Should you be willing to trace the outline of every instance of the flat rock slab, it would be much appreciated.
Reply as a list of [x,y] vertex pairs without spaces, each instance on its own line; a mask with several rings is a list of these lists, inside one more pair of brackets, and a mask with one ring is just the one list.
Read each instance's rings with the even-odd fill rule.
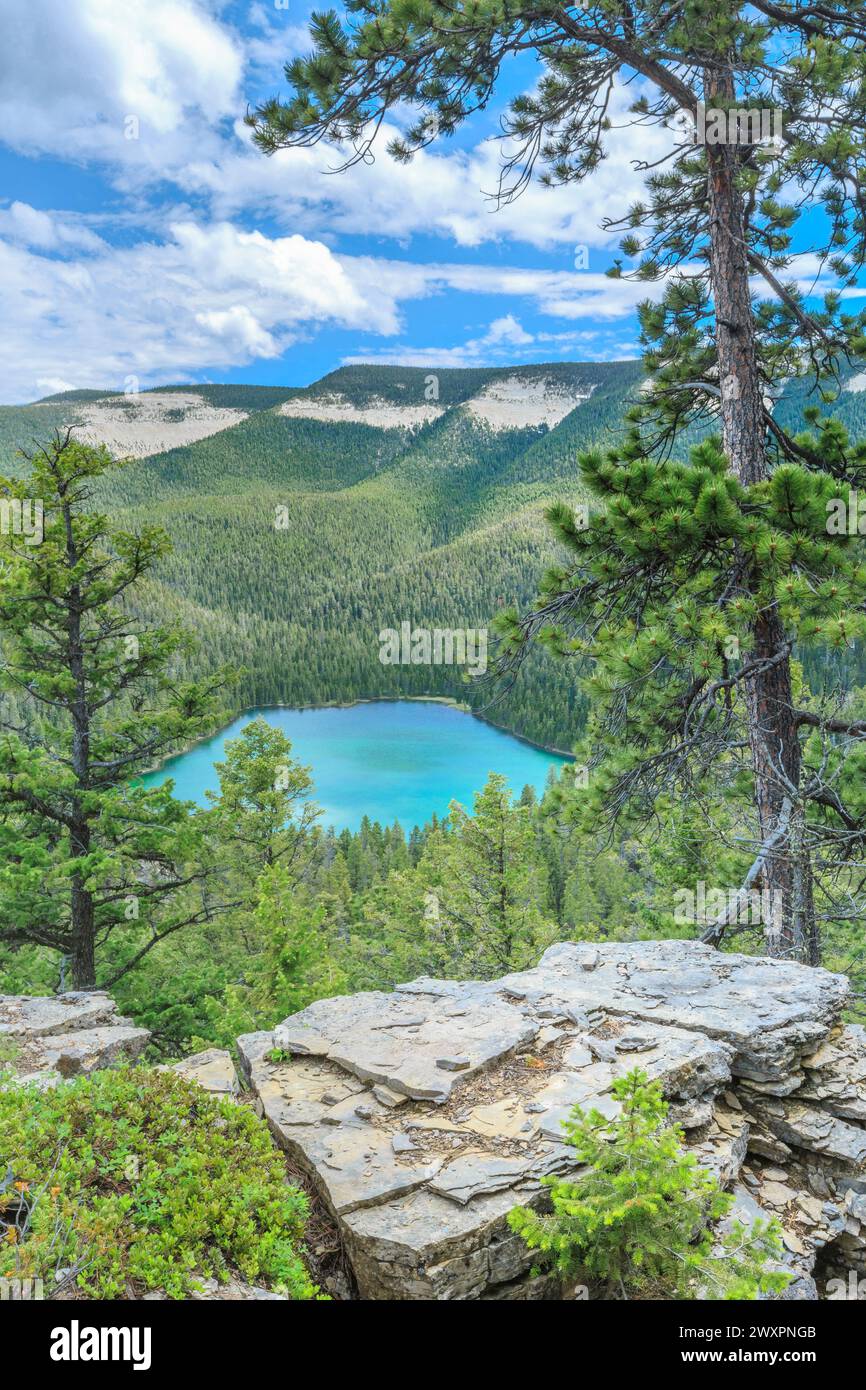
[[35,1062],[34,1071],[53,1071],[63,1078],[85,1074],[111,1066],[122,1059],[130,1062],[141,1056],[149,1042],[150,1034],[148,1030],[125,1025],[99,1027],[91,1029],[54,1035],[34,1040],[31,1046],[31,1057]]
[[669,940],[631,943],[559,943],[546,950],[537,968],[505,977],[495,983],[507,997],[576,1018],[596,1009],[635,1019],[650,1019],[722,1039],[735,1047],[734,1074],[769,1082],[788,1075],[828,1035],[851,991],[846,977],[784,961],[722,953],[696,942]]
[[855,1123],[837,1118],[821,1107],[773,1097],[750,1097],[750,1106],[758,1120],[773,1136],[794,1148],[816,1155],[856,1174],[862,1173],[866,1182],[866,1129]]
[[[319,1002],[270,1033],[247,1035],[238,1041],[242,1069],[277,1142],[309,1173],[352,1248],[355,1273],[364,1298],[504,1296],[499,1284],[524,1276],[532,1261],[508,1230],[503,1215],[521,1200],[538,1200],[542,1175],[577,1170],[573,1151],[564,1143],[563,1124],[576,1102],[614,1116],[619,1108],[610,1091],[616,1079],[639,1063],[675,1101],[710,1103],[718,1090],[730,1086],[732,1049],[722,1041],[653,1022],[623,1022],[598,1016],[582,1028],[568,1022],[553,1028],[528,1006],[503,999],[490,985],[442,991],[365,995]],[[400,1251],[389,1276],[359,1233],[370,1228],[362,1213],[379,1213],[393,1228]],[[453,1072],[440,1067],[443,1056],[469,1059],[470,1066]],[[495,1256],[486,1248],[496,1219]],[[405,1244],[406,1220],[412,1222],[411,1241]],[[351,1022],[353,1008],[360,1019],[358,1033]],[[385,1069],[382,1053],[394,1064]]]
[[142,1055],[150,1039],[148,1030],[135,1027],[129,1019],[119,1015],[115,1002],[107,993],[81,991],[52,996],[0,996],[0,1037],[5,1038],[5,1049],[10,1055],[8,1064],[17,1080],[48,1087],[65,1078],[89,1073],[112,1065],[121,1060],[133,1061]]
[[235,1065],[228,1051],[214,1048],[186,1057],[164,1069],[175,1071],[186,1079],[193,1081],[211,1094],[233,1098],[239,1093],[240,1087]]
[[796,1092],[796,1100],[813,1102],[837,1117],[866,1124],[866,1029],[861,1025],[848,1024],[838,1027],[817,1051],[803,1060],[804,1078]]
[[117,1006],[107,993],[95,992],[69,992],[55,996],[16,996],[0,995],[0,1034],[20,1038],[46,1036],[65,1033],[117,1022]]
[[[658,1080],[699,1161],[726,1185],[736,1181],[754,1138],[782,1157],[809,1140],[813,1157],[825,1148],[836,1162],[859,1163],[864,1130],[822,1106],[859,1107],[861,1037],[835,1022],[849,992],[845,978],[802,966],[717,952],[696,942],[565,944],[549,948],[536,968],[488,982],[417,979],[393,990],[318,1001],[269,1032],[239,1038],[240,1066],[277,1141],[312,1178],[346,1242],[362,1298],[374,1299],[517,1299],[550,1296],[530,1274],[532,1255],[506,1225],[513,1206],[543,1202],[542,1175],[581,1172],[562,1127],[576,1105],[613,1117],[618,1113],[614,1082],[637,1066]],[[814,1195],[792,1185],[786,1235],[805,1272],[816,1245],[796,1197]],[[778,1198],[785,1183],[769,1181],[765,1196]],[[799,1094],[808,1085],[816,1101],[804,1106]],[[852,1211],[845,1220],[860,1229]]]
[[533,1199],[537,1189],[529,1186],[482,1194],[466,1204],[458,1204],[425,1188],[384,1205],[353,1212],[342,1223],[361,1298],[376,1300],[474,1300],[528,1273],[536,1257],[508,1230],[507,1215],[514,1205]]
[[534,1040],[538,1025],[521,1010],[483,986],[475,992],[467,985],[466,1007],[454,1011],[436,995],[407,998],[398,993],[373,992],[318,1001],[274,1029],[274,1045],[280,1050],[326,1058],[368,1082],[383,1084],[403,1096],[440,1102],[446,1100],[454,1087],[513,1050]]
[[[271,1060],[271,1034],[252,1034],[238,1039],[242,1070],[256,1094],[259,1112],[266,1120],[277,1142],[314,1177],[325,1202],[336,1216],[398,1197],[424,1184],[441,1167],[441,1160],[411,1148],[405,1155],[396,1150],[393,1143],[403,1111],[383,1106],[357,1078],[343,1074],[349,1091],[341,1100],[333,1100],[341,1085],[341,1072],[327,1060],[302,1056],[288,1062]],[[378,1127],[372,1123],[373,1116],[388,1116],[394,1127]]]

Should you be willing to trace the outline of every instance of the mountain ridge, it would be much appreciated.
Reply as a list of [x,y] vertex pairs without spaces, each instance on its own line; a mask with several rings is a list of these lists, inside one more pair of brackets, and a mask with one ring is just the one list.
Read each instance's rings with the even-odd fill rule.
[[[571,669],[537,650],[507,692],[465,683],[456,667],[382,666],[377,633],[407,621],[419,627],[486,628],[502,605],[530,606],[543,571],[562,558],[542,516],[550,503],[583,499],[576,458],[588,447],[611,447],[624,433],[623,417],[643,378],[642,363],[629,359],[616,363],[568,363],[432,370],[358,364],[337,369],[304,388],[220,386],[161,388],[133,397],[90,398],[0,409],[0,446],[11,466],[13,446],[77,414],[86,421],[81,433],[93,442],[138,439],[140,454],[103,481],[95,500],[130,530],[152,521],[165,527],[175,547],[143,594],[144,616],[159,622],[170,616],[191,626],[199,638],[199,653],[180,668],[189,677],[226,663],[243,669],[230,712],[267,703],[294,705],[427,695],[457,699],[511,731],[548,748],[570,748],[583,730],[587,707]],[[490,388],[505,397],[511,416],[491,424],[472,403],[489,399]],[[866,393],[853,387],[840,400],[853,428],[866,412]],[[792,414],[803,404],[795,393],[781,408]],[[552,424],[538,417],[552,403],[559,416]],[[336,418],[315,418],[324,403]]]

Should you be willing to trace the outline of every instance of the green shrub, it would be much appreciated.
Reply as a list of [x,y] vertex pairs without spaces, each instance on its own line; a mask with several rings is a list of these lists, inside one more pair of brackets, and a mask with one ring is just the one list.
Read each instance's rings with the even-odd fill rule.
[[307,1211],[306,1195],[286,1183],[284,1163],[264,1124],[249,1109],[212,1096],[172,1072],[137,1068],[99,1072],[44,1091],[10,1085],[0,1096],[0,1276],[44,1279],[46,1296],[66,1285],[87,1297],[119,1298],[162,1288],[175,1299],[189,1296],[201,1275],[226,1279],[231,1271],[301,1300],[318,1296],[302,1260],[300,1243]]
[[710,1228],[730,1211],[734,1199],[720,1190],[716,1177],[699,1167],[694,1156],[683,1148],[682,1130],[667,1123],[668,1107],[659,1084],[637,1068],[614,1083],[612,1090],[622,1109],[614,1118],[576,1107],[563,1128],[579,1162],[591,1166],[575,1180],[549,1176],[541,1181],[550,1188],[553,1212],[546,1216],[522,1207],[509,1213],[510,1227],[568,1282],[587,1277],[599,1281],[608,1292],[624,1299],[635,1293],[661,1299],[694,1298],[754,1299],[761,1292],[784,1290],[791,1276],[764,1265],[781,1254],[778,1224],[757,1220],[750,1229],[737,1222],[725,1233]]

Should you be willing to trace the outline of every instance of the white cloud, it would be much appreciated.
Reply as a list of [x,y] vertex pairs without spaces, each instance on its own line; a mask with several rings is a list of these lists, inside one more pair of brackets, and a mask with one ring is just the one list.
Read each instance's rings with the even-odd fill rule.
[[227,309],[204,311],[195,314],[195,321],[208,330],[214,338],[223,342],[227,358],[238,356],[246,358],[276,356],[279,351],[278,345],[272,334],[266,331],[246,305],[236,304]]
[[471,294],[502,295],[511,300],[531,299],[540,313],[571,320],[614,321],[632,313],[640,301],[660,295],[662,287],[625,280],[613,280],[602,274],[592,272],[558,271],[486,264],[418,263],[367,257],[340,258],[343,263],[351,262],[354,282],[390,291],[397,299],[414,298],[445,289]]
[[61,393],[75,389],[74,384],[62,378],[52,377],[43,377],[36,380],[36,388],[40,395],[52,395]]
[[[325,325],[396,339],[404,332],[403,304],[444,293],[501,296],[504,303],[487,329],[456,348],[437,349],[470,358],[536,350],[546,335],[526,332],[512,306],[528,302],[537,312],[576,323],[624,320],[647,290],[574,269],[573,247],[588,245],[610,251],[614,239],[598,227],[607,213],[624,209],[642,188],[633,158],[653,159],[664,137],[651,131],[611,131],[610,156],[586,185],[548,191],[533,183],[519,200],[496,211],[485,193],[496,189],[501,151],[498,139],[467,149],[444,143],[400,167],[384,153],[390,130],[381,131],[376,162],[329,178],[340,153],[323,146],[281,152],[270,161],[253,148],[241,115],[254,87],[278,90],[283,60],[310,45],[305,27],[257,0],[244,15],[245,34],[232,27],[222,0],[27,0],[0,0],[0,17],[6,41],[0,57],[0,126],[5,142],[18,152],[89,164],[113,185],[117,198],[87,215],[36,209],[18,201],[0,210],[0,289],[4,310],[4,395],[26,399],[47,383],[117,387],[131,374],[152,385],[278,356]],[[551,269],[413,261],[413,239],[432,236],[475,252],[491,243],[524,243],[548,252]],[[348,236],[382,245],[383,255],[340,255]],[[614,121],[636,93],[618,90],[610,109]],[[405,260],[383,254],[396,241],[409,248]],[[111,235],[123,230],[123,243],[111,246],[92,229]],[[262,224],[286,234],[264,235]]]
[[[0,362],[6,399],[32,399],[46,379],[80,387],[120,387],[131,374],[150,386],[279,355],[324,324],[393,339],[403,330],[402,305],[452,290],[471,295],[500,295],[570,319],[599,315],[614,321],[628,314],[646,286],[627,286],[596,275],[490,266],[437,264],[337,255],[321,242],[298,235],[271,238],[224,223],[203,225],[188,221],[174,225],[166,242],[143,241],[131,247],[101,246],[62,260],[49,253],[51,225],[19,208],[14,225],[29,228],[30,247],[0,240],[0,297],[4,326]],[[496,318],[485,333],[460,350],[465,359],[531,346],[533,337],[511,311]],[[33,247],[34,227],[49,245]]]
[[75,249],[95,252],[105,247],[106,243],[79,221],[69,216],[36,209],[20,201],[15,201],[7,208],[0,209],[0,238],[14,243],[47,251],[64,251]]
[[404,345],[373,349],[343,357],[344,364],[376,362],[401,366],[452,368],[509,365],[515,362],[515,348],[519,348],[519,361],[548,361],[557,358],[591,358],[596,361],[632,358],[638,354],[634,343],[614,344],[599,341],[599,334],[592,330],[572,330],[561,332],[540,331],[534,334],[527,333],[511,314],[492,322],[485,332],[462,343],[450,347],[436,346],[419,347]]
[[285,225],[340,234],[379,236],[408,241],[413,235],[438,235],[470,249],[494,241],[518,241],[547,250],[563,248],[563,261],[571,266],[576,246],[614,248],[619,235],[601,230],[603,221],[610,214],[624,214],[643,191],[643,176],[634,170],[635,159],[655,159],[664,149],[665,137],[659,130],[639,128],[611,132],[608,157],[586,183],[547,190],[535,179],[516,201],[498,206],[494,198],[499,176],[503,142],[490,139],[467,151],[443,143],[418,153],[408,166],[398,164],[386,154],[386,144],[397,129],[385,125],[377,138],[375,162],[359,164],[335,174],[346,154],[325,144],[282,151],[266,159],[250,145],[250,132],[238,121],[233,142],[222,145],[214,158],[192,158],[174,171],[175,182],[188,195],[207,196],[216,217],[235,217],[252,207]]
[[[240,89],[243,61],[239,42],[199,0],[83,0],[27,0],[0,0],[0,25],[5,36],[0,64],[0,124],[6,144],[27,154],[46,153],[67,159],[98,159],[123,164],[150,163],[155,172],[161,154],[195,148],[207,127],[242,108]],[[132,115],[140,122],[139,140],[126,138],[124,123]],[[220,141],[213,137],[209,143],[215,151]]]
[[[0,61],[0,129],[7,144],[27,154],[42,153],[99,163],[123,192],[164,197],[167,181],[187,197],[205,198],[213,220],[269,216],[282,227],[311,236],[366,235],[406,240],[419,235],[443,236],[466,248],[511,239],[547,249],[583,245],[611,247],[615,238],[598,230],[606,214],[624,210],[642,191],[643,179],[633,168],[635,158],[653,159],[663,150],[665,135],[650,128],[613,129],[608,136],[608,157],[586,184],[548,191],[534,181],[518,200],[497,210],[490,196],[498,185],[502,141],[493,138],[467,151],[445,141],[418,154],[409,166],[396,165],[384,149],[397,128],[393,123],[380,130],[375,161],[329,177],[346,155],[327,145],[283,151],[268,159],[255,149],[241,117],[255,90],[286,90],[280,70],[286,58],[311,47],[305,26],[288,22],[288,15],[254,3],[245,19],[250,31],[242,35],[197,0],[63,0],[0,0],[0,22],[7,40]],[[609,109],[614,126],[637,93],[618,86]]]
[[225,225],[205,228],[188,223],[175,226],[171,240],[161,244],[146,242],[131,248],[110,248],[76,261],[61,260],[0,241],[0,297],[4,329],[0,358],[5,397],[12,400],[32,399],[46,380],[82,387],[120,387],[130,374],[151,385],[280,354],[293,342],[325,323],[380,333],[394,332],[399,322],[395,299],[356,283],[327,246],[296,236],[272,240]]
[[523,346],[531,344],[534,340],[532,335],[526,332],[517,319],[513,315],[509,314],[495,320],[491,325],[486,337],[487,344],[507,344],[511,346]]

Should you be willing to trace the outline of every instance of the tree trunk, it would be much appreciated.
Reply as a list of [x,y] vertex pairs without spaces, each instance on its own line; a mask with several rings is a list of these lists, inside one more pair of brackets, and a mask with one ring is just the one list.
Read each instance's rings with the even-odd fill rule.
[[[799,796],[801,752],[794,720],[790,662],[783,625],[775,609],[763,610],[754,625],[752,647],[746,660],[767,663],[746,682],[745,700],[755,784],[755,799],[761,842],[769,838],[778,822],[786,795],[795,803],[791,826],[779,846],[768,857],[764,875],[764,889],[769,890],[772,921],[765,926],[769,954],[816,961],[819,956],[812,898],[812,879]],[[716,320],[723,445],[732,470],[745,486],[768,477],[762,390],[751,305],[743,197],[736,183],[738,152],[736,144],[706,144],[710,225],[710,262]],[[706,70],[704,92],[707,110],[736,104],[733,76],[728,70]]]
[[[69,591],[66,660],[74,685],[75,695],[71,707],[73,729],[72,742],[72,766],[78,793],[87,792],[90,782],[90,717],[82,635],[82,607],[79,589],[76,584]],[[95,987],[95,916],[93,895],[85,885],[85,875],[76,868],[72,871],[70,901],[73,989],[85,989]],[[78,795],[72,800],[70,839],[72,859],[81,859],[89,855],[91,847],[90,818]],[[64,503],[67,560],[71,570],[79,559],[72,523],[71,507]]]
[[95,934],[92,896],[83,886],[82,876],[75,872],[72,877],[71,895],[72,903],[72,950],[71,954],[72,986],[74,990],[93,988],[96,984],[95,965]]

